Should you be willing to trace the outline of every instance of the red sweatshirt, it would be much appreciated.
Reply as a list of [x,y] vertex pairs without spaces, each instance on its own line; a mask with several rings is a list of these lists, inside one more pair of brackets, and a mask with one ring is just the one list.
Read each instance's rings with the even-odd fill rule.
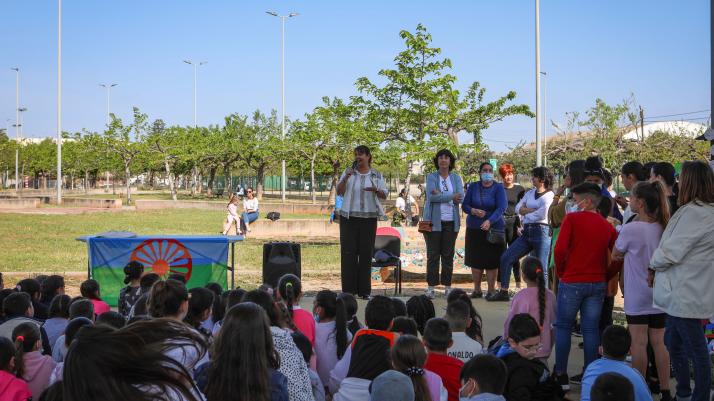
[[459,401],[459,392],[461,384],[460,379],[460,371],[464,364],[463,362],[458,359],[445,355],[437,354],[429,352],[427,358],[424,368],[436,374],[441,377],[444,386],[448,393],[448,401]]
[[589,283],[606,282],[609,276],[610,254],[617,237],[617,232],[609,222],[597,213],[591,212],[578,212],[567,214],[561,226],[554,250],[554,260],[557,274],[560,281],[567,283]]

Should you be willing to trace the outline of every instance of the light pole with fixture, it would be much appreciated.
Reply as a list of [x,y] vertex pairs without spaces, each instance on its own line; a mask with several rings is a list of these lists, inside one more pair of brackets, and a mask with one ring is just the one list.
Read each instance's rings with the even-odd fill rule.
[[19,174],[18,170],[19,160],[19,149],[20,139],[19,132],[20,128],[19,123],[19,115],[20,111],[19,102],[19,89],[20,71],[18,67],[10,68],[16,72],[16,117],[14,127],[15,125],[17,148],[16,146],[15,165],[15,182],[16,192],[19,191]]
[[108,126],[111,121],[110,120],[110,94],[111,88],[112,88],[118,85],[119,84],[113,83],[115,84],[100,84],[98,85],[106,89],[106,114],[107,124]]
[[[285,23],[286,19],[298,16],[300,14],[292,12],[287,15],[280,15],[273,11],[266,11],[267,14],[280,18],[281,22],[281,101],[282,105],[281,110],[281,138],[284,142],[285,136]],[[286,174],[286,164],[285,160],[282,160],[282,171],[281,190],[282,202],[285,203],[286,199],[286,183],[287,179]]]
[[[547,86],[544,82],[543,89],[543,134],[543,165],[547,168],[547,95],[546,97],[547,91]],[[540,71],[540,73],[545,80],[547,77],[547,72]]]
[[194,70],[194,127],[197,127],[197,67],[207,64],[207,62],[194,62],[191,60],[183,60],[184,63],[188,64],[193,66]]

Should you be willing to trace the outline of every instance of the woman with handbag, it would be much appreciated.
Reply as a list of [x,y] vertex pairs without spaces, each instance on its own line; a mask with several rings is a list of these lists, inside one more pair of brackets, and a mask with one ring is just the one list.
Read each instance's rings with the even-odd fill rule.
[[[501,290],[486,300],[493,301],[510,301],[508,290],[512,264],[532,252],[541,262],[543,266],[547,266],[550,249],[550,227],[548,223],[548,210],[553,201],[554,195],[551,189],[554,179],[553,175],[546,167],[536,167],[531,171],[533,188],[527,192],[515,208],[516,212],[521,216],[523,227],[522,235],[504,252],[500,259],[501,275]],[[544,273],[546,284],[548,281],[548,270],[546,267]]]
[[[426,180],[426,199],[421,222],[419,226],[424,235],[427,249],[427,286],[426,295],[430,298],[434,298],[434,287],[440,284],[445,285],[445,296],[448,296],[451,289],[455,243],[460,227],[460,219],[459,206],[464,196],[462,180],[458,174],[450,172],[454,169],[456,159],[452,152],[446,149],[441,149],[432,160],[437,171],[429,174]],[[439,270],[439,264],[441,260],[441,274]]]
[[372,156],[370,150],[367,146],[361,145],[354,149],[355,160],[352,167],[345,170],[337,185],[337,195],[342,196],[343,200],[339,213],[340,217],[341,277],[342,291],[366,299],[371,295],[371,264],[374,253],[374,246],[378,218],[385,216],[384,210],[380,201],[386,199],[388,191],[383,176],[371,167]]
[[505,226],[503,214],[507,207],[506,193],[502,184],[494,181],[493,166],[486,161],[479,166],[480,181],[469,185],[463,200],[462,209],[468,216],[466,222],[465,265],[471,268],[474,281],[474,290],[470,297],[475,298],[482,298],[481,279],[483,271],[486,270],[488,289],[487,298],[495,294],[495,281],[497,276],[501,256],[505,249]]

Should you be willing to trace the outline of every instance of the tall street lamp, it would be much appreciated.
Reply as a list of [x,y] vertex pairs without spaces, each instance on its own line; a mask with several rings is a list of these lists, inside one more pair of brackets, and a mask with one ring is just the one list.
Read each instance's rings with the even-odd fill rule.
[[197,127],[197,67],[207,64],[207,62],[194,62],[190,60],[183,60],[184,63],[188,64],[193,66],[194,70],[194,127]]
[[106,89],[106,114],[107,124],[108,126],[111,121],[110,120],[110,94],[111,88],[112,88],[118,85],[119,84],[113,83],[115,84],[100,84],[98,85]]
[[[282,101],[281,114],[281,137],[283,141],[285,138],[285,63],[285,23],[286,19],[298,16],[300,14],[292,12],[286,15],[280,15],[273,11],[266,11],[266,13],[272,16],[280,18],[281,22],[281,97]],[[286,163],[283,159],[281,163],[282,167],[281,193],[283,204],[286,200],[286,183],[287,179],[286,174]]]
[[57,203],[59,206],[62,202],[62,161],[61,157],[62,143],[61,131],[62,101],[62,81],[61,77],[62,57],[62,0],[58,0],[58,34],[57,38],[58,42],[57,87],[57,163]]
[[540,33],[539,0],[535,0],[535,67],[536,89],[536,166],[542,166],[541,130],[540,123],[541,125],[540,94]]
[[19,102],[19,91],[20,71],[18,67],[10,68],[16,72],[16,117],[14,126],[15,126],[17,146],[16,148],[15,163],[15,186],[16,192],[19,191],[19,172],[18,168],[19,162],[19,146],[20,142],[19,125],[19,115],[20,111]]
[[[542,121],[543,127],[543,165],[547,167],[547,102],[547,86],[545,82],[544,82],[543,87],[543,123]],[[544,80],[547,78],[547,72],[540,71],[540,73],[543,77]]]

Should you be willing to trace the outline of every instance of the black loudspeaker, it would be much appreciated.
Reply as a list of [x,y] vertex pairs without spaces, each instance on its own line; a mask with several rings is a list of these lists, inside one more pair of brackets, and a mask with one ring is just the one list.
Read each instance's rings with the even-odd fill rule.
[[272,242],[270,243],[265,243],[263,247],[263,263],[262,278],[263,282],[276,289],[279,279],[286,274],[293,274],[300,278],[301,276],[301,252],[299,243],[287,242]]

